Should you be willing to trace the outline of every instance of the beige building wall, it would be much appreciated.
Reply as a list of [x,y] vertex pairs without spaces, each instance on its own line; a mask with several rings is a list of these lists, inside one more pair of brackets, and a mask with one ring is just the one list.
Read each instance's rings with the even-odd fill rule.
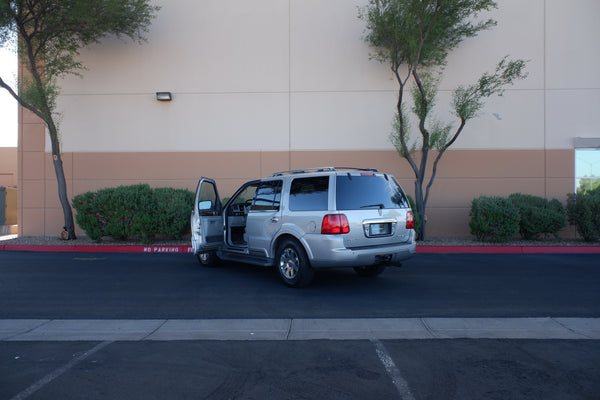
[[[58,102],[62,117],[60,126],[69,196],[103,187],[140,182],[193,189],[200,175],[216,178],[222,197],[230,195],[244,181],[286,169],[335,165],[379,168],[396,174],[408,193],[414,193],[412,172],[389,142],[397,88],[388,67],[369,59],[370,50],[362,39],[365,24],[357,18],[357,8],[367,0],[260,0],[254,1],[156,0],[162,8],[143,46],[111,39],[82,51],[82,62],[89,68],[82,79],[70,76],[61,82],[62,92]],[[460,139],[442,159],[428,207],[429,235],[468,235],[468,215],[471,199],[480,195],[507,195],[515,191],[566,200],[566,193],[574,191],[574,137],[600,136],[594,116],[600,105],[600,76],[595,70],[600,63],[600,53],[592,51],[600,31],[594,17],[600,14],[600,3],[595,0],[498,0],[499,9],[489,14],[499,22],[497,27],[465,42],[450,55],[440,91],[438,118],[452,121],[449,104],[453,87],[474,82],[483,71],[491,70],[504,55],[528,60],[529,78],[508,89],[502,97],[490,99],[478,118],[468,123]],[[21,112],[19,151],[22,235],[55,235],[62,229],[62,216],[44,127],[26,112]],[[172,102],[156,102],[156,91],[172,91]]]
[[17,167],[17,159],[18,149],[15,147],[0,147],[0,186],[7,187],[16,187],[17,185],[18,168]]

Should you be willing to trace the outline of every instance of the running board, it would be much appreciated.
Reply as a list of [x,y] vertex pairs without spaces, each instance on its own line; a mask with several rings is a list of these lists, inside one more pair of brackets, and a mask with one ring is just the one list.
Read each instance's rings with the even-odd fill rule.
[[255,265],[269,267],[275,265],[275,259],[266,259],[262,257],[258,257],[246,254],[234,253],[224,252],[220,252],[218,256],[220,259],[235,262],[240,262]]

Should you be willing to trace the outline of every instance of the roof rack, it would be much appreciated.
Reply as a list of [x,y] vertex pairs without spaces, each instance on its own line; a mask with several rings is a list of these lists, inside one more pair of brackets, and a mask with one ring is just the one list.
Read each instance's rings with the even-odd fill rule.
[[300,169],[295,170],[283,171],[274,173],[270,175],[271,177],[287,175],[296,174],[316,172],[338,171],[342,170],[363,171],[375,172],[379,172],[377,169],[369,168],[343,167],[322,167],[318,168]]

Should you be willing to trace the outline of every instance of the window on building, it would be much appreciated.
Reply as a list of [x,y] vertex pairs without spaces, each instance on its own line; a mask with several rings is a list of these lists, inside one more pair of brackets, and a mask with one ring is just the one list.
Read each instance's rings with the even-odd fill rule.
[[585,149],[583,148],[575,148],[575,192],[585,192],[600,187],[600,148]]

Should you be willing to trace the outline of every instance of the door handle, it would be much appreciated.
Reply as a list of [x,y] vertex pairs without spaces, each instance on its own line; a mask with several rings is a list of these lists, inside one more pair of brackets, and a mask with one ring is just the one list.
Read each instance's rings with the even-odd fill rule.
[[271,219],[272,223],[273,221],[274,223],[279,221],[279,218],[277,217],[272,217]]

